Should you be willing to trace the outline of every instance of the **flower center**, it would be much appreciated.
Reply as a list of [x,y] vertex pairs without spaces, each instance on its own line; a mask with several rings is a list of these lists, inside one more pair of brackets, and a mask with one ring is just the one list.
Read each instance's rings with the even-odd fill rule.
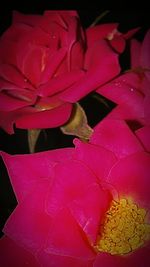
[[146,213],[146,209],[140,208],[129,199],[122,198],[118,201],[113,200],[110,208],[106,214],[105,218],[100,230],[101,232],[96,247],[97,250],[103,252],[108,252],[113,255],[117,254],[122,255],[131,252],[140,247],[150,238],[150,224],[145,223]]

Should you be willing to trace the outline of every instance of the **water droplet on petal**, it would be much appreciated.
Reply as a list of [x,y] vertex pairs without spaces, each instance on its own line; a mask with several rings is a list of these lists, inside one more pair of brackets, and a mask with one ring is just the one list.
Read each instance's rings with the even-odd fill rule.
[[115,82],[114,84],[116,85],[114,86],[121,87],[121,82]]

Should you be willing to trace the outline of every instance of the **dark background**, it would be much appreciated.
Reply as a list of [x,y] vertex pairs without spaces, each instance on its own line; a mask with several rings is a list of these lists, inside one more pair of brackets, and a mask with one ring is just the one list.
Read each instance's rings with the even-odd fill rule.
[[[125,7],[125,2],[121,2],[121,4],[116,7],[110,7],[101,2],[101,6],[99,7],[93,1],[93,6],[88,6],[87,2],[84,8],[79,5],[71,5],[69,1],[45,1],[34,2],[32,0],[23,2],[19,5],[12,5],[12,1],[7,3],[1,7],[0,14],[0,35],[8,28],[11,23],[12,10],[16,10],[28,14],[42,14],[45,9],[76,9],[80,15],[81,23],[85,29],[87,27],[95,20],[95,18],[108,9],[110,11],[106,16],[101,19],[100,23],[113,22],[119,22],[119,29],[121,32],[125,32],[132,28],[140,26],[141,28],[135,36],[138,40],[143,40],[144,36],[150,25],[150,15],[147,8],[143,9],[134,7],[135,8]],[[1,172],[0,177],[0,230],[1,230],[6,220],[16,205],[16,200],[12,189],[9,180],[5,167],[1,160],[0,165]],[[64,147],[72,146],[73,136],[63,135],[59,128],[42,130],[36,146],[36,152]],[[26,130],[15,129],[15,134],[9,135],[0,128],[0,149],[11,154],[20,154],[29,153],[27,141],[27,135]],[[109,107],[99,101],[90,94],[79,102],[86,112],[89,124],[92,127],[105,116],[109,112],[110,112],[114,105],[107,101]],[[129,52],[128,47],[125,53],[121,58],[121,65],[125,70],[129,65]]]

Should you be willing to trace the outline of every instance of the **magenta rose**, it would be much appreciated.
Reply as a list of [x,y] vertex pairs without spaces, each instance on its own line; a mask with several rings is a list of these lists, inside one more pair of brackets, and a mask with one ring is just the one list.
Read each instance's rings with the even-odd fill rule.
[[140,42],[135,39],[131,39],[131,68],[129,71],[101,87],[97,91],[98,93],[104,96],[117,104],[117,105],[113,110],[108,116],[110,118],[125,119],[134,131],[144,146],[147,151],[150,151],[150,89],[150,30],[148,30],[144,38],[143,42]]
[[18,203],[16,208],[8,219],[3,229],[4,235],[0,242],[0,261],[3,267],[14,266],[23,266],[27,263],[32,267],[99,267],[133,267],[150,266],[150,200],[150,156],[124,121],[105,119],[96,127],[89,143],[75,139],[75,148],[50,151],[28,155],[9,155],[3,152],[1,154],[6,165]]
[[124,74],[115,79],[103,86],[98,89],[97,92],[103,95],[117,104],[117,108],[113,111],[113,115],[118,113],[118,119],[120,112],[120,117],[127,120],[136,120],[140,123],[144,125],[150,124],[150,119],[149,113],[150,115],[149,103],[150,89],[149,91],[150,83],[150,68],[149,64],[150,52],[150,29],[146,34],[144,39],[142,43],[136,40],[135,39],[131,40],[131,69]]
[[[0,126],[9,133],[13,133],[13,123],[16,127],[25,129],[38,128],[45,128],[56,127],[62,125],[69,119],[72,109],[73,103],[77,101],[100,85],[105,83],[117,75],[120,70],[118,59],[118,50],[122,51],[124,48],[125,37],[121,37],[121,49],[120,48],[120,38],[118,42],[115,36],[122,36],[117,30],[117,24],[105,24],[98,27],[94,27],[84,32],[80,23],[79,17],[76,11],[45,11],[43,15],[24,15],[17,12],[13,12],[13,17],[12,24],[1,37],[0,42]],[[110,46],[108,42],[112,43],[114,39],[116,42]],[[116,47],[116,52],[113,51]]]

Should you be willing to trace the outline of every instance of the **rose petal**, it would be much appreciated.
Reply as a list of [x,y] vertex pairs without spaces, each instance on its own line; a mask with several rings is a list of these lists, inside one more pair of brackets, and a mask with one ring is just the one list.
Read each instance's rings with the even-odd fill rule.
[[93,267],[100,267],[102,265],[104,267],[125,267],[129,265],[125,265],[127,264],[123,262],[125,261],[124,257],[117,256],[115,255],[111,255],[107,253],[99,253],[93,265]]
[[6,91],[5,89],[6,94],[11,97],[13,98],[11,99],[15,98],[20,100],[27,101],[29,105],[30,105],[36,101],[37,95],[36,97],[36,93],[37,92],[26,89],[24,89],[20,90],[20,88],[18,89],[8,90]]
[[66,123],[70,116],[72,108],[72,106],[70,103],[66,103],[62,105],[57,107],[50,110],[41,111],[35,110],[35,113],[27,114],[25,114],[16,119],[15,124],[16,122],[16,127],[25,129],[40,128],[40,129],[45,128],[51,128],[59,126],[64,124],[65,123]]
[[131,42],[131,49],[130,47],[131,51],[130,53],[131,55],[131,68],[135,68],[140,66],[141,64],[140,60],[141,50],[141,43],[135,39],[132,39]]
[[17,69],[13,66],[7,64],[1,63],[0,66],[0,74],[1,78],[2,78],[7,81],[11,83],[13,83],[19,87],[26,88],[27,84],[26,85],[26,80]]
[[[73,149],[69,148],[63,148],[65,149],[54,150],[37,153],[25,155],[18,155],[12,156],[6,153],[2,152],[1,151],[1,155],[4,161],[7,168],[12,185],[16,196],[19,202],[23,200],[26,195],[37,186],[37,184],[43,181],[43,179],[47,178],[51,179],[52,173],[52,169],[55,164],[55,162],[63,161],[64,160],[71,159],[73,155],[74,151]],[[20,177],[20,173],[21,175],[21,180]]]
[[[67,161],[63,164],[59,163],[59,164],[55,166],[51,191],[48,197],[47,202],[47,211],[51,216],[55,216],[61,208],[68,205],[71,202],[84,194],[85,190],[86,192],[88,187],[94,183],[97,183],[97,179],[87,166],[81,162],[79,161],[73,160],[71,161]],[[57,199],[56,197],[57,194]]]
[[135,267],[140,267],[144,266],[145,267],[149,267],[150,263],[149,252],[150,254],[150,250],[148,247],[144,247],[140,249],[139,249],[133,253],[122,256],[115,255],[111,255],[107,253],[102,253],[98,254],[98,255],[95,262],[94,263],[93,267],[98,267],[102,265],[104,267],[126,267],[126,266],[130,267],[137,266]]
[[11,111],[10,112],[0,111],[0,126],[10,134],[13,134],[14,132],[13,126],[15,122],[18,118],[19,117],[23,116],[27,114],[31,114],[31,113],[35,112],[35,109],[30,107],[24,107],[24,108]]
[[119,53],[122,53],[124,51],[126,43],[124,38],[121,36],[123,35],[119,36],[121,35],[117,36],[118,35],[114,36],[115,37],[111,40],[110,41],[111,46]]
[[130,38],[141,29],[141,27],[138,27],[134,28],[130,30],[126,33],[123,34],[123,36],[126,40]]
[[96,241],[98,234],[99,230],[99,226],[102,221],[104,217],[105,212],[109,209],[110,204],[112,200],[112,196],[111,195],[108,191],[104,191],[99,185],[93,183],[83,195],[69,204],[69,208],[71,211],[71,213],[74,217],[82,229],[85,233],[91,245],[94,245]]
[[150,181],[149,177],[150,169],[150,157],[148,153],[144,152],[140,152],[133,154],[119,161],[118,162],[111,170],[108,180],[116,189],[119,193],[120,196],[128,196],[132,198],[135,203],[139,204],[148,209],[150,208],[150,203],[149,199],[150,193]]
[[[67,209],[68,208],[63,208],[56,216],[53,220],[49,230],[49,233],[47,237],[47,241],[44,247],[44,251],[48,253],[57,255],[62,256],[70,256],[76,258],[87,260],[90,260],[96,257],[94,252],[85,239],[84,234],[79,227],[75,221],[75,220]],[[60,221],[61,223],[61,228],[60,225]]]
[[80,79],[84,74],[84,71],[80,70],[76,70],[78,71],[71,71],[69,74],[68,72],[60,75],[57,77],[52,79],[44,85],[40,86],[37,92],[38,95],[41,96],[50,96],[61,91],[62,91],[70,86]]
[[[31,32],[32,28],[29,24],[25,24],[27,25],[20,23],[17,23],[13,24],[3,33],[2,38],[2,46],[4,41],[5,44],[5,41],[9,41],[15,44],[17,44],[18,41],[23,38],[23,36]],[[10,48],[11,50],[11,45]],[[6,59],[6,54],[5,57]],[[8,50],[8,47],[7,48]]]
[[57,24],[61,26],[61,28],[66,28],[67,30],[68,26],[68,21],[70,18],[71,17],[78,17],[78,15],[77,11],[73,10],[46,10],[44,13],[45,23],[47,19],[47,24],[51,24],[51,22],[55,22]]
[[70,17],[68,23],[68,33],[67,38],[68,48],[67,59],[68,67],[68,71],[72,70],[71,69],[71,58],[72,48],[75,42],[76,42],[77,36],[77,22],[75,18],[74,17]]
[[106,23],[108,24],[97,25],[93,27],[89,27],[86,31],[87,44],[89,48],[91,46],[96,42],[107,37],[110,33],[116,29],[118,25],[118,23]]
[[150,123],[150,95],[147,95],[144,100],[144,111],[145,123],[149,125]]
[[13,22],[16,23],[22,23],[32,26],[37,26],[38,24],[41,20],[42,16],[40,15],[31,15],[23,14],[17,11],[13,11]]
[[84,143],[80,141],[77,139],[75,139],[74,142],[76,149],[76,153],[75,155],[77,159],[82,161],[87,164],[87,165],[92,171],[100,180],[100,181],[104,179],[106,180],[106,176],[107,177],[110,170],[117,160],[114,154],[110,151],[106,149],[101,146],[98,146],[91,144]]
[[134,266],[139,267],[143,266],[145,267],[149,267],[150,265],[150,259],[149,255],[150,251],[150,241],[148,245],[139,249],[133,253],[131,253],[128,257],[125,262],[126,262],[128,267],[132,267]]
[[19,109],[20,108],[21,108],[25,107],[34,103],[34,98],[33,101],[26,101],[18,99],[12,96],[10,96],[1,92],[0,95],[0,110],[3,111],[7,112]]
[[78,267],[93,267],[93,261],[84,260],[80,258],[80,259],[67,256],[63,256],[47,253],[43,250],[37,254],[37,257],[39,261],[42,265],[42,266],[47,267],[66,267]]
[[[141,64],[143,68],[148,68],[150,70],[150,48],[149,50],[150,44],[150,30],[148,30],[144,38],[144,40],[142,44],[141,51]],[[145,73],[146,75],[149,80],[150,80],[150,71],[146,72]]]
[[137,137],[138,137],[141,142],[146,150],[147,151],[149,151],[150,153],[150,126],[145,126],[139,129],[135,132]]
[[81,40],[80,42],[75,42],[72,47],[70,57],[70,69],[73,70],[83,69],[84,63],[84,46],[82,42],[81,44]]
[[134,108],[135,104],[137,107],[143,103],[143,95],[137,90],[139,87],[140,83],[139,79],[137,75],[133,73],[130,73],[122,75],[120,77],[105,85],[101,87],[96,92],[104,96],[110,100],[118,104],[124,105],[128,104],[131,105],[131,103]]
[[29,252],[23,248],[18,245],[13,241],[6,236],[5,236],[0,239],[0,262],[2,267],[13,267],[18,266],[25,267],[29,266],[32,267],[40,267],[40,266],[33,255]]
[[101,40],[103,41],[98,42],[94,48],[92,48],[92,51],[87,52],[86,65],[85,65],[88,69],[88,70],[84,77],[81,79],[74,85],[61,94],[61,99],[67,101],[71,102],[75,102],[98,87],[111,79],[119,73],[120,69],[118,59],[118,55],[112,51],[105,41]]
[[5,90],[9,90],[7,89],[12,90],[21,90],[23,89],[19,87],[14,84],[7,81],[5,81],[5,80],[0,78],[0,91]]
[[51,45],[51,40],[49,34],[41,30],[43,29],[40,28],[36,25],[32,31],[24,36],[24,39],[27,40],[28,40],[28,42],[41,46],[48,47],[52,46]]
[[121,120],[111,120],[106,118],[100,123],[95,127],[95,130],[91,138],[90,143],[102,146],[107,149],[111,151],[119,158],[121,158],[131,154],[139,151],[143,151],[143,148],[138,141],[125,122]]
[[41,77],[41,84],[43,84],[47,82],[54,74],[57,76],[55,72],[58,68],[62,62],[66,55],[66,48],[62,47],[64,48],[61,48],[57,51],[53,52],[50,56],[49,54],[49,60],[48,58],[47,63],[44,70],[43,71]]
[[150,82],[146,76],[144,77],[143,78],[141,82],[141,88],[140,88],[143,94],[144,92],[145,96],[150,96],[150,89],[149,91],[150,86]]
[[3,231],[5,234],[16,242],[19,242],[19,245],[24,247],[33,253],[37,252],[44,245],[51,223],[51,219],[45,211],[45,199],[47,194],[49,190],[49,180],[44,180],[38,184],[30,194],[19,204],[8,219],[4,227]]
[[[39,85],[42,71],[45,67],[45,61],[47,57],[48,49],[49,48],[39,46],[31,43],[25,42],[25,40],[22,40],[22,49],[18,51],[18,55],[17,60],[18,66],[20,70],[23,74],[33,85],[37,86]],[[19,44],[21,45],[21,41]]]
[[59,99],[59,93],[57,94],[51,95],[53,96],[43,97],[39,98],[39,99],[36,103],[36,107],[35,111],[37,112],[41,111],[50,110],[57,108],[63,105],[64,103],[63,101]]
[[128,122],[130,126],[134,125],[136,126],[135,128],[139,127],[140,124],[140,126],[144,124],[145,124],[144,113],[144,109],[143,105],[138,105],[132,106],[134,105],[125,104],[127,105],[119,105],[114,108],[107,116],[108,120],[109,119],[126,120]]

